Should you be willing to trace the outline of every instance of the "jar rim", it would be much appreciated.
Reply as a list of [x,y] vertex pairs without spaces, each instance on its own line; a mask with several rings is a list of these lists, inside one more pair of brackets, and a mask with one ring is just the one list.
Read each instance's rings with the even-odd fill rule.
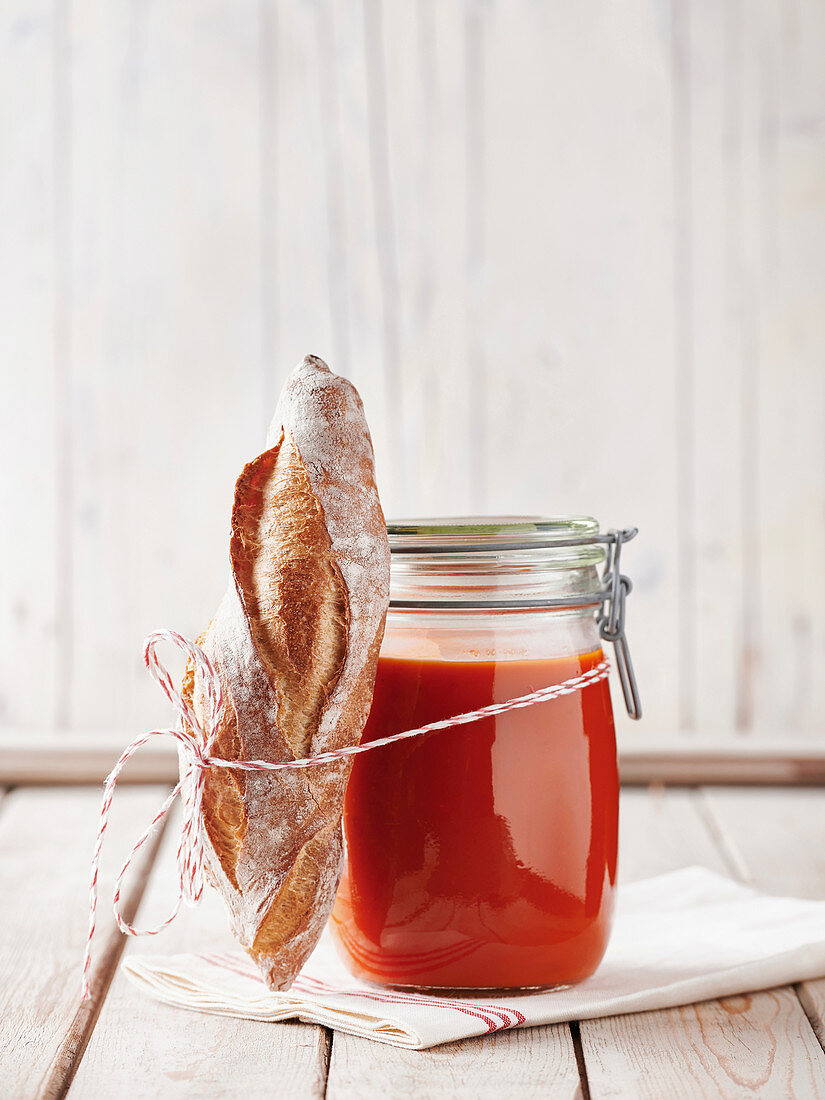
[[386,524],[391,552],[395,554],[476,552],[511,550],[526,550],[590,544],[598,542],[599,524],[593,517],[582,515],[538,516],[533,515],[463,516],[455,516],[391,520]]

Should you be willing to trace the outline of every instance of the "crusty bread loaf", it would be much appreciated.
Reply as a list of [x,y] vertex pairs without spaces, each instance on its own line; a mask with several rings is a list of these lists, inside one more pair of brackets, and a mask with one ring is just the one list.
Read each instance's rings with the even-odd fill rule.
[[[389,550],[384,519],[375,485],[372,446],[359,395],[349,382],[331,373],[321,360],[309,355],[291,374],[282,393],[268,439],[270,448],[245,467],[236,484],[230,547],[232,577],[229,589],[201,642],[219,674],[227,698],[212,755],[233,759],[289,760],[359,742],[368,713],[389,596]],[[287,989],[320,936],[331,909],[340,876],[342,853],[341,815],[349,763],[339,762],[312,769],[263,773],[212,769],[206,776],[202,815],[209,875],[228,905],[235,936],[260,968],[270,989]],[[201,689],[189,668],[183,687],[200,718],[206,709]]]

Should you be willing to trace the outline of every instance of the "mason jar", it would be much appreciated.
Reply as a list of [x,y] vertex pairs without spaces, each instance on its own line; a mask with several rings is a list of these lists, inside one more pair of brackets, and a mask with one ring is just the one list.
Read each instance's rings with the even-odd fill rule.
[[617,613],[630,583],[618,573],[615,532],[604,536],[590,517],[473,517],[396,523],[388,527],[391,549],[391,601],[364,743],[592,674],[591,680],[567,694],[376,749],[354,760],[344,810],[346,865],[331,920],[332,931],[352,973],[368,981],[406,989],[463,992],[532,990],[571,984],[590,976],[603,956],[611,927],[616,877],[619,785],[613,715],[601,635],[625,641]]

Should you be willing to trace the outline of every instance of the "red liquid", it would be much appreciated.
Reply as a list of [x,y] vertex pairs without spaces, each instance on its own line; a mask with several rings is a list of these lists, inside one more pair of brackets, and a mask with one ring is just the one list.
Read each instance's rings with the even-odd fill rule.
[[[617,854],[618,784],[614,727],[606,679],[575,694],[377,750],[354,761],[343,815],[349,860],[332,913],[332,926],[353,970],[360,977],[390,985],[477,989],[547,986],[580,981],[594,971],[605,951],[611,918]],[[545,661],[457,662],[380,659],[372,708],[363,738],[365,742],[569,679],[603,660],[600,652]]]

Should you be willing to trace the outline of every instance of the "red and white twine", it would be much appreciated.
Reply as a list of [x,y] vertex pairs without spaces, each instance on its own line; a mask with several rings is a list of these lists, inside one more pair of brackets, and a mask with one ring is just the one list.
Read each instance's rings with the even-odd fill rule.
[[[89,996],[92,944],[96,921],[100,855],[115,790],[121,772],[135,752],[155,737],[171,736],[179,743],[180,779],[131,849],[115,881],[112,910],[119,929],[128,936],[155,935],[175,919],[182,905],[196,906],[204,890],[204,844],[200,823],[205,777],[209,768],[272,772],[317,767],[415,737],[469,723],[571,694],[606,678],[610,668],[606,659],[578,676],[521,696],[368,742],[289,761],[229,760],[209,755],[217,734],[224,699],[219,675],[201,648],[172,630],[158,630],[147,637],[143,654],[147,670],[179,713],[178,727],[152,730],[130,742],[106,780],[91,868],[89,922],[82,972],[82,999]],[[153,928],[138,930],[124,919],[121,909],[122,883],[135,855],[168,812],[179,793],[182,798],[183,818],[177,852],[178,896],[170,915]],[[205,718],[202,722],[174,686],[168,672],[155,653],[158,643],[170,641],[192,660],[202,682],[207,702]]]

